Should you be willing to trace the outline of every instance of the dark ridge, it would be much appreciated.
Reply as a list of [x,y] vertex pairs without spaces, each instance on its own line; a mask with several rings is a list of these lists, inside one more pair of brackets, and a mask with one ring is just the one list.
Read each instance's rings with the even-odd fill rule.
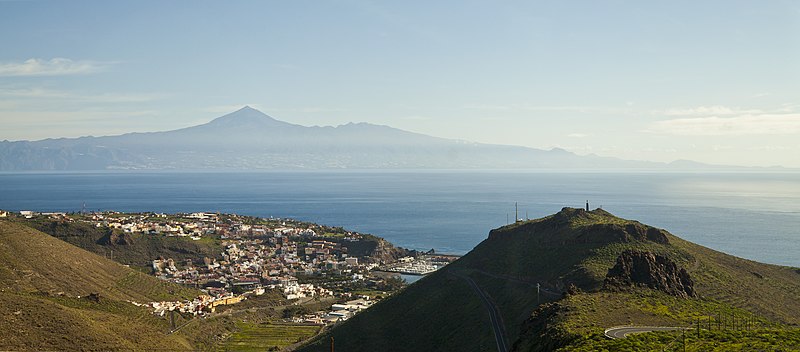
[[557,213],[551,216],[536,220],[520,222],[490,231],[489,240],[508,240],[522,236],[528,236],[543,244],[547,243],[560,245],[575,244],[605,244],[615,242],[627,243],[635,241],[648,241],[663,244],[669,244],[668,233],[663,230],[642,224],[638,222],[621,219],[602,209],[588,211],[584,209],[566,207]]

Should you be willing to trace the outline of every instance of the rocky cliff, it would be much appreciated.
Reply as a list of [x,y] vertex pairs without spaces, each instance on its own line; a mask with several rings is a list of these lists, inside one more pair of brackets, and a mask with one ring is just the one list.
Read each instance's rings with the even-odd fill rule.
[[662,291],[674,296],[684,298],[695,297],[694,283],[686,270],[678,267],[675,263],[666,257],[649,252],[626,250],[617,258],[616,265],[609,270],[603,285],[608,289],[616,289],[634,286],[642,286]]
[[393,261],[401,257],[408,256],[412,256],[416,255],[416,251],[405,249],[401,247],[395,247],[394,245],[382,238],[373,236],[368,236],[367,238],[357,241],[350,241],[342,242],[342,245],[348,249],[348,255],[358,257],[364,257],[364,260],[375,263],[384,263]]

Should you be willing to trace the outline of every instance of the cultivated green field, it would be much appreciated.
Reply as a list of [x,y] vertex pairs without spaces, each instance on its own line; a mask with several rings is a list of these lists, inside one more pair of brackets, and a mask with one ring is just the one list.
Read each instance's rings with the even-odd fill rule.
[[310,325],[290,325],[266,323],[257,324],[257,323],[238,322],[236,325],[239,330],[232,335],[221,348],[225,351],[258,351],[279,350],[283,348],[299,342],[317,334],[321,328],[320,326]]

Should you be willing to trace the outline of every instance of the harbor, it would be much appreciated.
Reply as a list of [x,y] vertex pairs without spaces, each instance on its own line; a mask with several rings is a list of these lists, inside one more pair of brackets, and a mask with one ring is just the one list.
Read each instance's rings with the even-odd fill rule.
[[423,276],[440,269],[459,258],[459,256],[451,255],[427,254],[414,257],[406,257],[400,258],[395,262],[382,267],[380,270],[399,274]]

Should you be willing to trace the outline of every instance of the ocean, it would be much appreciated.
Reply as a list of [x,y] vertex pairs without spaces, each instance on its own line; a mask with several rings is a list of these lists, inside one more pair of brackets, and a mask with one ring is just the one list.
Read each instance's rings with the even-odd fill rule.
[[514,220],[516,202],[520,218],[537,218],[557,212],[563,207],[583,207],[588,199],[592,208],[600,207],[618,216],[663,228],[687,240],[734,255],[763,262],[800,267],[800,173],[617,173],[494,171],[343,171],[185,172],[110,171],[106,172],[43,173],[0,173],[0,210],[80,211],[85,203],[87,210],[113,210],[129,212],[222,212],[267,217],[294,218],[378,235],[402,247],[463,255],[488,236],[488,231]]

